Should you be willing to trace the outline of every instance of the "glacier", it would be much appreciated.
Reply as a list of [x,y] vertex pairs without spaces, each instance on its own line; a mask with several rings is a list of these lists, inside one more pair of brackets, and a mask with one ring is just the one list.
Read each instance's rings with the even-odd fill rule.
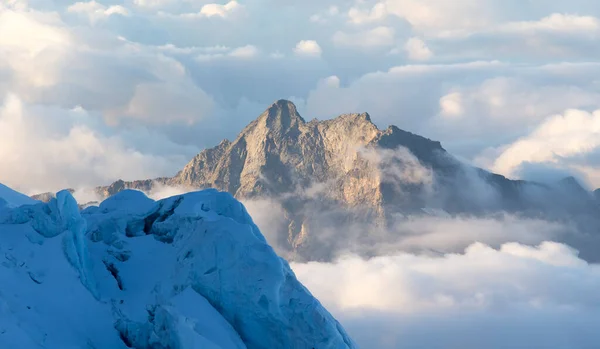
[[340,324],[298,280],[286,261],[276,255],[242,204],[227,193],[210,189],[154,201],[139,191],[125,190],[97,205],[80,210],[70,191],[60,191],[48,204],[26,200],[11,190],[0,191],[0,200],[6,192],[9,198],[0,201],[11,204],[0,205],[0,348],[173,349],[213,348],[230,349],[270,349],[277,348],[338,349],[358,348]]

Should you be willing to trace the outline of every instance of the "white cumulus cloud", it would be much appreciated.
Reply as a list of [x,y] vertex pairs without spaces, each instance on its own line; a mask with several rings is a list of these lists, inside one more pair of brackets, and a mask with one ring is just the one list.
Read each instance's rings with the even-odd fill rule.
[[204,5],[201,9],[199,13],[195,14],[184,14],[183,17],[215,17],[226,18],[242,8],[241,4],[234,0],[223,5],[214,3]]
[[322,49],[318,43],[314,40],[300,40],[296,45],[294,49],[294,53],[299,56],[310,57],[320,57],[322,53]]
[[425,61],[430,59],[433,57],[433,53],[424,41],[418,38],[411,38],[405,43],[404,48],[408,55],[409,59],[419,61]]
[[[600,146],[600,110],[589,112],[581,110],[572,109],[561,114],[552,116],[547,119],[528,135],[507,146],[495,160],[492,169],[500,173],[518,177],[523,165],[532,164],[550,164],[556,167],[577,170],[586,172],[586,165],[579,162],[573,163],[568,162],[570,158],[584,157],[598,150]],[[600,178],[596,177],[594,172],[589,172],[592,176],[588,179],[596,185],[600,185]],[[589,163],[590,167],[597,164]]]
[[128,132],[121,134],[113,132],[102,133],[94,129],[98,122],[98,116],[92,115],[81,108],[69,110],[39,105],[26,105],[17,95],[8,95],[0,106],[0,156],[3,161],[0,171],[0,177],[4,183],[28,194],[33,194],[50,190],[55,191],[65,188],[91,187],[97,185],[110,183],[116,178],[127,177],[131,180],[151,176],[157,176],[175,166],[182,166],[187,161],[186,157],[175,153],[187,152],[181,147],[175,145],[159,135],[141,132],[137,137],[144,137],[146,144],[151,143],[159,144],[176,152],[171,155],[159,156],[136,148],[127,138]]
[[128,10],[124,7],[120,5],[113,5],[108,7],[102,4],[95,1],[91,1],[87,2],[78,2],[68,7],[67,10],[68,12],[81,14],[87,16],[90,22],[93,23],[107,18],[113,15],[129,16],[130,14]]
[[462,102],[462,96],[460,92],[453,92],[443,96],[440,100],[440,104],[441,114],[446,117],[451,118],[460,118],[464,112],[464,108]]
[[260,51],[256,46],[252,45],[248,45],[234,49],[233,50],[229,52],[229,56],[240,58],[251,58],[255,57],[259,55]]
[[364,24],[381,21],[388,15],[385,3],[377,3],[369,10],[362,10],[356,7],[352,7],[348,12],[348,16],[350,23],[357,24]]

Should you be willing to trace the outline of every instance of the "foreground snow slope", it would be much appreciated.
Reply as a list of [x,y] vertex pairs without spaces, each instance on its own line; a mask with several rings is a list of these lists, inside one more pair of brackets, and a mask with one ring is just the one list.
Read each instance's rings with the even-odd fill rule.
[[154,349],[229,348],[271,349],[276,348],[352,348],[356,347],[338,323],[298,281],[286,262],[276,256],[242,205],[229,194],[209,189],[155,202],[140,192],[124,191],[95,206],[80,212],[74,198],[65,190],[49,203],[0,209],[0,344],[0,348],[150,348]]
[[0,183],[0,207],[7,205],[7,206],[14,207],[29,204],[34,204],[38,202],[37,201],[6,186]]

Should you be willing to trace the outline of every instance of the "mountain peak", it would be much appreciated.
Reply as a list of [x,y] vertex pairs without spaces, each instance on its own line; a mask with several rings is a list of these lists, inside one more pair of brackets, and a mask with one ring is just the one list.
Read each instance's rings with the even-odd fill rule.
[[369,113],[365,112],[366,113],[362,113],[361,116],[365,118],[366,121],[372,122],[371,118]]
[[265,110],[261,116],[266,118],[268,123],[271,122],[276,122],[278,121],[284,123],[290,122],[294,120],[298,120],[304,123],[305,121],[298,112],[296,107],[294,103],[288,100],[280,99],[273,103],[270,107]]
[[262,113],[254,122],[249,125],[252,129],[257,126],[260,128],[265,128],[270,131],[281,135],[286,133],[293,129],[297,128],[298,126],[306,123],[304,119],[299,114],[295,105],[291,101],[280,99],[275,102]]
[[587,191],[581,184],[574,176],[569,176],[562,179],[557,182],[557,185],[561,188],[579,193],[586,193],[587,195]]

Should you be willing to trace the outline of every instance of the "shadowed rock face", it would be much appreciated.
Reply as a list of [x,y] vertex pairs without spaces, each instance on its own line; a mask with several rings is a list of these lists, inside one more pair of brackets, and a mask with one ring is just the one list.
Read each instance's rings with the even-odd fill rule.
[[[149,191],[161,185],[184,187],[190,189],[216,188],[231,193],[238,199],[268,198],[276,199],[283,207],[288,226],[285,238],[290,254],[287,258],[308,259],[329,259],[332,251],[320,250],[318,244],[311,243],[311,236],[326,228],[323,224],[338,225],[354,221],[367,221],[382,225],[390,224],[392,217],[409,214],[422,214],[425,207],[445,210],[452,214],[464,213],[475,214],[502,211],[538,214],[547,211],[565,211],[565,207],[556,208],[552,202],[563,191],[577,186],[569,180],[556,188],[530,182],[510,180],[502,176],[463,164],[447,153],[440,143],[391,126],[384,130],[378,129],[367,113],[342,115],[330,120],[305,122],[291,101],[279,100],[243,129],[234,141],[224,140],[217,146],[203,151],[197,155],[174,177],[128,182],[120,180],[107,187],[98,187],[97,192],[103,197],[108,197],[126,189]],[[593,198],[591,194],[586,196],[575,190],[577,203]]]

